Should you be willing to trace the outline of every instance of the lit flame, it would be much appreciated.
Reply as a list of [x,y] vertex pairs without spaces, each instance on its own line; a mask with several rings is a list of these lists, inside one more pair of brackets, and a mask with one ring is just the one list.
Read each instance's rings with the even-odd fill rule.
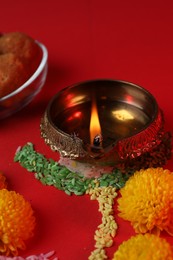
[[93,142],[96,136],[101,134],[101,128],[99,120],[98,112],[96,103],[95,99],[93,99],[92,104],[91,114],[90,125],[90,142],[93,146]]

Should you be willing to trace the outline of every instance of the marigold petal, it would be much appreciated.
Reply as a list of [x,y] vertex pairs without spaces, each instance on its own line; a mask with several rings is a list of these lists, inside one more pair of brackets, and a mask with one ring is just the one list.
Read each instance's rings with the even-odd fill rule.
[[3,188],[0,192],[0,249],[0,253],[7,255],[13,254],[11,255],[18,255],[18,249],[25,249],[25,241],[33,236],[33,232],[35,227],[35,218],[34,213],[29,202],[25,201],[22,195],[19,194],[14,191],[9,191]]
[[126,260],[124,259],[133,260],[173,260],[173,250],[170,244],[164,239],[159,237],[152,234],[148,234],[141,235],[143,234],[139,234],[130,238],[129,240],[125,241],[121,244],[116,252],[115,252],[112,260]]
[[119,216],[126,220],[130,221],[135,230],[136,233],[144,233],[148,232],[160,234],[160,231],[164,230],[173,236],[173,221],[170,219],[173,214],[173,194],[172,190],[173,184],[173,173],[166,169],[160,168],[149,168],[144,170],[136,171],[133,176],[129,178],[125,185],[120,191],[121,196],[118,201]]

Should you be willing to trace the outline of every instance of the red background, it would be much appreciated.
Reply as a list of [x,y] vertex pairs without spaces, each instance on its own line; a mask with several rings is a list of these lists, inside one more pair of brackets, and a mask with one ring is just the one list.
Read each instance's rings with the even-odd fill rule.
[[[35,212],[38,222],[34,238],[27,245],[27,250],[19,254],[24,256],[55,250],[60,260],[86,260],[94,248],[94,233],[102,218],[98,210],[98,205],[96,201],[90,201],[89,196],[69,196],[53,187],[44,186],[34,178],[33,174],[28,172],[17,163],[13,162],[14,155],[18,146],[25,144],[29,141],[35,144],[36,150],[56,160],[59,156],[51,151],[40,137],[40,120],[51,97],[61,89],[67,86],[84,80],[100,78],[109,78],[129,81],[141,85],[152,93],[165,114],[166,128],[172,132],[173,128],[172,114],[173,110],[172,104],[173,100],[171,90],[173,82],[173,2],[169,0],[162,1],[151,0],[139,1],[135,0],[129,1],[121,0],[76,0],[72,1],[68,0],[59,1],[53,0],[46,1],[36,0],[8,0],[1,2],[0,23],[2,32],[23,31],[46,45],[49,53],[49,67],[47,81],[42,91],[31,104],[13,116],[0,122],[0,169],[7,177],[10,189],[18,192],[30,201]],[[135,233],[129,223],[121,220],[115,215],[117,221],[119,225],[118,233],[114,240],[114,247],[107,249],[110,259],[120,243]],[[173,159],[165,166],[173,171]],[[163,232],[162,234],[173,245],[173,240]]]

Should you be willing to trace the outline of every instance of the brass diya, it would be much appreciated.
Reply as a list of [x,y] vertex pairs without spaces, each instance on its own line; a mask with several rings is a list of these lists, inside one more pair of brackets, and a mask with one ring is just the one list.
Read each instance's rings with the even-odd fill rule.
[[[103,79],[97,80],[87,81],[67,87],[57,93],[49,103],[41,122],[41,134],[47,144],[50,145],[51,149],[59,152],[61,157],[72,159],[76,161],[93,165],[104,166],[104,165],[116,167],[126,161],[131,162],[147,153],[150,158],[152,151],[156,150],[161,144],[163,147],[163,139],[165,139],[164,122],[163,114],[152,94],[145,89],[132,83],[116,80]],[[170,157],[170,148],[169,151],[167,157]],[[167,139],[171,140],[169,135]]]

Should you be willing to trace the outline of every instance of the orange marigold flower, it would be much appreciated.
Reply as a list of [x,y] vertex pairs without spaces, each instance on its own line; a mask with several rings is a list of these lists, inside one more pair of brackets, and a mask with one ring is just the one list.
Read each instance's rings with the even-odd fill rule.
[[119,216],[126,220],[130,221],[135,230],[136,233],[144,233],[148,232],[153,233],[159,235],[161,230],[165,230],[171,235],[173,235],[173,187],[173,173],[166,169],[160,168],[149,168],[145,170],[136,171],[133,176],[129,178],[125,185],[120,191],[121,196],[118,200],[118,208],[120,212]]
[[19,194],[14,191],[9,191],[3,188],[0,192],[0,253],[8,256],[10,254],[14,255],[18,255],[18,249],[24,250],[26,246],[24,241],[28,239],[33,235],[33,231],[35,226],[35,218],[30,203],[25,200],[22,195]]
[[133,260],[173,260],[173,250],[170,244],[164,239],[154,235],[155,234],[147,234],[141,235],[143,234],[139,234],[137,235],[132,237],[128,240],[123,242],[115,253],[113,257],[113,260],[126,260],[124,259]]
[[7,186],[6,177],[2,174],[4,173],[0,172],[0,189],[4,189],[8,187]]

